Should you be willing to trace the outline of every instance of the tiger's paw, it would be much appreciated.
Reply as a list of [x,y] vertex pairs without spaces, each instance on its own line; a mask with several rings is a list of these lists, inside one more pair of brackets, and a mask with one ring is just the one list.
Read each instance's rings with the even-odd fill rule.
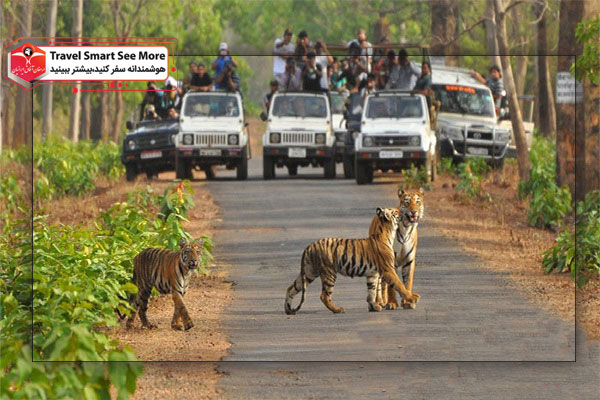
[[369,304],[369,311],[372,312],[378,312],[382,310],[382,306],[378,304]]
[[185,324],[185,329],[186,331],[192,328],[193,326],[194,328],[194,325],[192,321],[190,321]]
[[157,325],[149,322],[143,326],[148,329],[157,329]]
[[180,324],[171,324],[171,328],[174,330],[183,330],[183,326]]
[[405,309],[415,309],[416,307],[416,302],[407,302],[403,301],[402,304],[402,308]]
[[386,309],[389,310],[394,310],[398,308],[398,303],[395,301],[391,301],[386,305]]
[[338,307],[330,310],[332,311],[332,312],[337,314],[338,313],[345,313],[345,311],[343,307]]

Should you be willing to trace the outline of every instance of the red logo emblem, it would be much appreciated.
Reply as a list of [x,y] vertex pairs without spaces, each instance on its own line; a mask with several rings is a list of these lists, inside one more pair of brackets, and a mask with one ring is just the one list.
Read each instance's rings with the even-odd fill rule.
[[40,77],[46,73],[46,52],[36,46],[29,43],[26,43],[10,52],[10,68],[9,72],[16,77],[20,78],[27,82],[30,82]]

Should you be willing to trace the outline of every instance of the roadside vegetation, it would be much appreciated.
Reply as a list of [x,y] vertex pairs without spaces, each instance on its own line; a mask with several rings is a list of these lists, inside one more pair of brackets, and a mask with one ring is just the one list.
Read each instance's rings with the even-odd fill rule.
[[[49,224],[44,209],[36,210],[33,216],[30,207],[30,179],[23,165],[31,162],[31,153],[21,150],[3,155],[1,163],[14,166],[11,173],[3,174],[0,184],[0,263],[3,267],[0,271],[0,399],[38,398],[43,399],[66,398],[109,399],[112,386],[120,399],[127,399],[134,391],[142,370],[131,348],[111,338],[106,328],[118,326],[115,309],[128,313],[130,308],[125,298],[138,289],[130,282],[134,258],[142,249],[149,247],[164,247],[176,250],[180,236],[191,237],[182,227],[187,211],[194,206],[191,186],[185,181],[167,187],[164,193],[157,193],[149,187],[132,191],[125,202],[117,202],[101,213],[92,226]],[[44,194],[48,198],[85,194],[93,190],[98,179],[119,179],[123,172],[118,158],[119,150],[115,144],[72,143],[59,139],[50,139],[33,154],[36,196]],[[198,269],[203,274],[211,257],[211,240],[204,237],[203,265]],[[117,363],[81,363],[101,360],[122,361]],[[37,361],[69,361],[62,363],[31,363],[32,358]]]

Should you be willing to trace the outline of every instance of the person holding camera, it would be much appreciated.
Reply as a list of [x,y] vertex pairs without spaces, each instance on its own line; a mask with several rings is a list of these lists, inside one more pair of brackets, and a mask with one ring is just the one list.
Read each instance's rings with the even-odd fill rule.
[[294,54],[296,61],[297,66],[302,70],[305,66],[307,61],[307,55],[312,49],[308,36],[307,31],[303,30],[297,35],[297,41],[295,50]]
[[320,65],[323,72],[321,80],[321,89],[325,90],[325,91],[329,90],[328,76],[326,72],[329,65],[333,63],[333,57],[329,53],[325,42],[317,41],[314,47],[314,51],[316,54],[316,61],[318,65]]
[[[231,56],[226,42],[222,42],[219,46],[219,54],[217,58],[212,62],[211,67],[215,72],[215,77],[220,76],[224,70],[227,64],[229,64],[234,67],[237,67],[237,63],[235,61]],[[222,88],[215,84],[216,89]]]
[[155,115],[157,111],[160,115],[164,109],[165,114],[166,110],[164,104],[163,91],[158,90],[157,85],[153,82],[147,82],[147,91],[145,95],[141,104],[140,120],[146,119],[146,113],[148,105],[153,105],[152,109]]
[[286,60],[294,55],[295,47],[294,43],[291,41],[292,37],[292,32],[289,28],[285,30],[282,38],[279,38],[275,40],[273,52],[274,57],[273,70],[273,75],[275,79],[280,80],[281,76],[284,74],[286,65]]
[[307,61],[302,73],[302,78],[303,90],[307,91],[318,92],[322,91],[321,80],[323,76],[323,70],[321,65],[317,64],[316,59],[316,55],[314,51],[310,51],[307,55]]
[[235,71],[233,63],[226,63],[221,74],[215,78],[215,88],[233,92],[239,91],[240,85],[239,77]]
[[296,62],[293,57],[286,60],[286,68],[284,73],[279,82],[279,87],[284,91],[297,91],[301,90],[302,86],[302,71],[296,66]]
[[277,92],[279,84],[279,82],[275,79],[270,82],[270,92],[266,93],[263,100],[266,111],[268,113],[270,108],[271,102],[273,95]]
[[417,79],[421,74],[421,70],[417,67],[415,63],[409,60],[408,55],[405,49],[400,49],[398,56],[398,64],[394,63],[391,68],[386,89],[412,90],[416,84]]

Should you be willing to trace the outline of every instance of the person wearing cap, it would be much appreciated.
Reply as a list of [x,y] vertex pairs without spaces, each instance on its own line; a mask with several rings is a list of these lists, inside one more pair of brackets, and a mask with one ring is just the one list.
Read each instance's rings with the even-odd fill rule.
[[143,120],[157,120],[160,118],[159,117],[156,112],[155,106],[151,104],[145,108],[145,113],[142,119]]
[[[215,72],[214,76],[216,77],[221,75],[227,64],[237,68],[237,64],[230,55],[227,43],[222,41],[219,46],[219,54],[217,58],[212,62],[211,67]],[[219,85],[215,84],[215,88],[220,89]]]
[[267,113],[269,112],[272,96],[276,93],[278,89],[279,83],[277,80],[273,79],[270,83],[270,91],[264,95],[264,103]]
[[302,86],[302,71],[296,66],[296,62],[294,58],[288,58],[286,61],[286,69],[279,82],[279,87],[285,91],[297,91],[301,90]]
[[306,31],[302,30],[297,37],[297,41],[295,50],[294,54],[296,61],[297,66],[302,70],[306,64],[307,59],[306,57],[308,53],[312,48]]
[[212,90],[212,80],[205,67],[201,62],[197,67],[197,72],[193,76],[189,88],[194,91],[198,91],[205,92]]
[[366,32],[365,28],[360,28],[357,32],[356,38],[349,42],[348,41],[347,47],[349,48],[354,45],[360,49],[359,56],[359,63],[364,66],[364,72],[367,73],[371,72],[371,59],[373,55],[373,51],[372,44],[367,41]]
[[285,72],[286,62],[287,59],[293,56],[295,49],[295,44],[291,41],[292,37],[292,32],[289,28],[285,30],[282,38],[277,38],[274,43],[273,56],[274,54],[273,69],[273,74],[274,78],[279,80],[284,73]]
[[159,90],[156,84],[151,81],[147,83],[147,91],[140,106],[140,120],[145,119],[146,110],[148,105],[152,105],[155,112],[161,113],[163,109],[164,100],[163,91]]
[[305,66],[302,72],[302,82],[303,90],[308,91],[314,92],[318,92],[322,91],[321,80],[324,72],[321,65],[317,64],[316,59],[316,55],[314,51],[310,51],[307,55],[307,61]]
[[417,79],[422,73],[415,63],[409,60],[408,55],[405,49],[401,49],[398,56],[398,63],[393,65],[391,68],[389,77],[386,85],[386,89],[411,90],[413,89],[416,83]]

